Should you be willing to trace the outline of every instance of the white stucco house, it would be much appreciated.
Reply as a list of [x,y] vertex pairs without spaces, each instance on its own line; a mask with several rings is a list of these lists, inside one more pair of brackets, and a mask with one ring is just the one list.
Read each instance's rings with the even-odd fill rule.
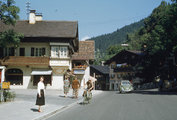
[[68,69],[72,69],[72,60],[71,58],[73,53],[78,51],[79,42],[78,37],[78,21],[43,21],[41,16],[35,14],[35,10],[31,10],[30,13],[29,20],[21,21],[17,21],[15,26],[8,26],[0,22],[0,32],[4,31],[8,29],[13,29],[17,32],[24,34],[24,38],[22,39],[20,44],[18,48],[15,48],[10,45],[6,48],[0,48],[0,75],[1,81],[10,81],[11,86],[9,87],[12,89],[27,89],[36,88],[40,76],[43,75],[45,80],[46,89],[58,89],[63,90],[63,76],[64,72]]

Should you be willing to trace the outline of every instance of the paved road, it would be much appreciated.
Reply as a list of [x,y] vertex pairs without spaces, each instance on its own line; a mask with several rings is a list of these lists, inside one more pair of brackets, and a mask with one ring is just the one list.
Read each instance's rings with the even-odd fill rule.
[[94,98],[91,104],[86,105],[82,105],[78,104],[61,112],[54,115],[47,119],[48,120],[177,120],[177,95],[173,94],[159,93],[155,91],[144,91],[128,94],[119,94],[115,92],[111,91],[113,92],[105,92],[98,96]]

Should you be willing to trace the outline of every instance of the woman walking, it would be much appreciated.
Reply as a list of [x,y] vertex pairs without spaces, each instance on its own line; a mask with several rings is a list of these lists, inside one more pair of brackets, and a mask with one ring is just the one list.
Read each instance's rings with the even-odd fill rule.
[[40,81],[38,82],[37,89],[37,94],[36,105],[38,105],[39,106],[38,111],[39,112],[41,112],[41,106],[44,105],[45,105],[45,101],[44,90],[45,87],[44,86],[43,80],[44,82],[44,77],[42,76],[40,76]]
[[63,97],[67,97],[67,93],[69,92],[69,88],[70,84],[69,79],[67,76],[64,81],[64,92],[65,96]]
[[74,98],[78,98],[78,93],[80,86],[80,84],[76,76],[75,78],[72,82],[73,93],[74,97],[73,95]]

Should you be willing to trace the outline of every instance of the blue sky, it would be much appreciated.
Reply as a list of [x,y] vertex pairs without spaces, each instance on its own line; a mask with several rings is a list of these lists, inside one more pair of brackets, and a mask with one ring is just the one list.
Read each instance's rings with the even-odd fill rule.
[[[161,2],[163,0],[14,0],[16,1],[16,5],[20,8],[20,13],[19,15],[21,20],[25,20],[27,19],[26,10],[26,2],[30,2],[31,9],[35,9],[38,13],[42,13],[43,15],[43,20],[58,20],[64,21],[62,20],[69,21],[78,21],[79,27],[79,39],[94,37],[100,35],[110,33],[126,25],[128,25],[134,22],[136,22],[150,15],[153,9],[157,7]],[[171,0],[165,0],[168,2]]]

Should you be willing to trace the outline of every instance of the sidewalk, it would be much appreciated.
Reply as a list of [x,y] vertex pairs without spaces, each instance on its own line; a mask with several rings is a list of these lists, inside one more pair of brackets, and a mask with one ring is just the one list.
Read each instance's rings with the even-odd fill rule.
[[[68,108],[82,101],[82,97],[83,89],[80,89],[79,92],[79,98],[77,99],[73,99],[72,96],[72,90],[70,90],[67,98],[64,98],[64,96],[63,91],[55,90],[46,90],[45,97],[46,105],[41,107],[43,112],[40,113],[36,110],[38,110],[38,106],[35,105],[37,90],[35,89],[29,89],[25,90],[20,89],[22,90],[12,90],[10,91],[15,91],[16,95],[16,97],[14,101],[12,102],[8,102],[0,104],[0,118],[3,120],[36,120],[43,119],[46,117],[62,110],[65,108]],[[102,91],[93,90],[93,97],[96,95],[100,94]]]

